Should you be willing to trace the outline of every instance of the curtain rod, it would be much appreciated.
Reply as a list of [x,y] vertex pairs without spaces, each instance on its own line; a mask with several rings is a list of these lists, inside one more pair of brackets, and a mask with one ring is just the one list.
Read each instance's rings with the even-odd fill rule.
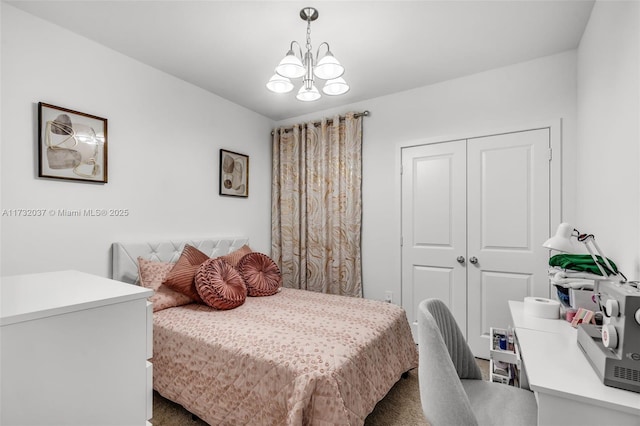
[[[370,113],[368,110],[364,110],[366,111],[354,113],[354,117],[356,118],[361,117],[366,117],[370,115]],[[293,124],[292,126],[283,127],[282,129],[287,130],[289,130],[293,128]],[[321,124],[321,121],[312,121],[314,122],[310,122],[315,125],[320,124]],[[326,120],[329,124],[333,123],[333,120],[334,119],[330,118]],[[340,120],[344,120],[345,116],[340,115]],[[275,130],[272,130],[271,134],[273,135],[275,132]]]

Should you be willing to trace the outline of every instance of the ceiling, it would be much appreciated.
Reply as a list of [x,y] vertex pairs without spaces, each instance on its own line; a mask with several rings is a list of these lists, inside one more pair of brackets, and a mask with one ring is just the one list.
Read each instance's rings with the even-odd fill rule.
[[[517,1],[474,0],[470,1],[242,1],[102,1],[88,0],[6,1],[11,5],[59,25],[119,52],[195,85],[274,120],[280,120],[411,89],[576,48],[579,43],[593,6],[593,0]],[[334,55],[347,68],[344,77],[352,88],[347,94],[335,97],[324,96],[318,101],[304,104],[294,98],[302,80],[296,81],[294,91],[284,95],[272,94],[264,86],[294,39],[304,47],[307,23],[299,17],[299,11],[307,5],[318,9],[320,18],[311,24],[311,39],[314,50],[324,41],[328,42]]]

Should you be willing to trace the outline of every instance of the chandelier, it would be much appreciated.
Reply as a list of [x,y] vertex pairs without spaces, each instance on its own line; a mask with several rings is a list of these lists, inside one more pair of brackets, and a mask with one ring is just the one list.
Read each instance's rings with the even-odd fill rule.
[[[314,77],[326,81],[321,91],[327,95],[334,96],[344,94],[349,90],[349,86],[343,78],[344,68],[334,56],[330,50],[328,43],[324,42],[318,47],[315,58],[312,53],[311,36],[311,22],[316,20],[319,15],[317,9],[310,7],[305,7],[300,12],[300,17],[307,22],[306,45],[306,52],[304,56],[300,43],[292,41],[288,52],[275,69],[275,73],[265,86],[274,93],[289,93],[295,86],[290,80],[303,77],[303,83],[296,97],[299,101],[314,101],[320,98],[321,94],[316,87]],[[320,59],[320,51],[323,46],[327,46],[324,54]],[[298,47],[298,52],[294,52],[294,45]]]

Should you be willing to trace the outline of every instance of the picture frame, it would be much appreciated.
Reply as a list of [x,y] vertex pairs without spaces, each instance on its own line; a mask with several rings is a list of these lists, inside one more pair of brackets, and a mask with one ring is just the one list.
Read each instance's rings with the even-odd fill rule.
[[46,103],[38,102],[38,176],[44,178],[108,183],[107,149],[108,145],[107,136],[108,119]]
[[219,180],[219,195],[224,196],[242,197],[246,198],[249,194],[249,156],[239,153],[223,149],[220,149]]

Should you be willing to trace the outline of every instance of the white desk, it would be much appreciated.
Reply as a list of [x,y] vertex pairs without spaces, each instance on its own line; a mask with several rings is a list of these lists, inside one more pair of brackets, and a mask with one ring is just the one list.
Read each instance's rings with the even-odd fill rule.
[[613,388],[603,384],[578,346],[576,339],[577,331],[565,320],[550,320],[535,318],[524,315],[524,302],[508,301],[522,360],[525,366],[530,388],[535,392],[538,405],[538,425],[640,425],[640,393]]

